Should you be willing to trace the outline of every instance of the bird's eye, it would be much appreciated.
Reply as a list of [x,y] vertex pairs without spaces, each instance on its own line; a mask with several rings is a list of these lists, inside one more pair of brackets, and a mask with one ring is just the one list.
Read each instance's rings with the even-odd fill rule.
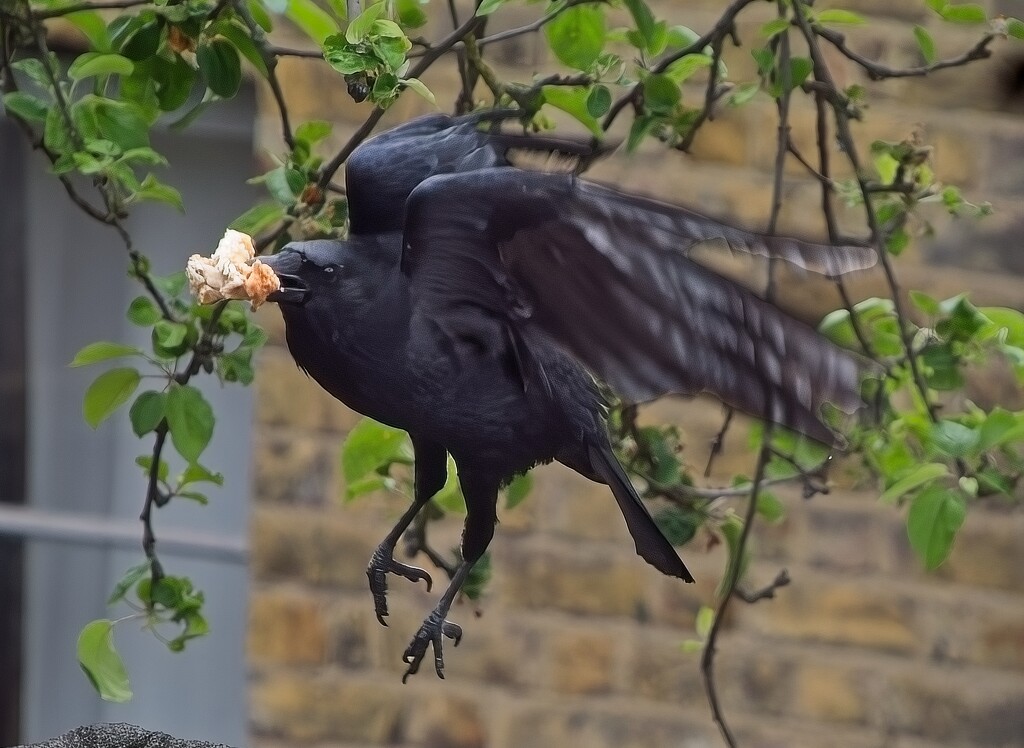
[[331,265],[328,265],[323,268],[324,272],[327,273],[332,273],[335,271],[335,267]]

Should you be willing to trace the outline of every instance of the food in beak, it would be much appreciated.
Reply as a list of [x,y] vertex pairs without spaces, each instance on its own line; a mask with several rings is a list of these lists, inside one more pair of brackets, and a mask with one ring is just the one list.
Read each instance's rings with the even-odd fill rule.
[[228,228],[214,253],[208,258],[195,253],[188,260],[186,271],[191,291],[201,304],[211,304],[222,299],[237,299],[250,300],[253,311],[264,303],[269,295],[280,288],[280,280],[271,268],[255,258],[255,249],[250,236]]

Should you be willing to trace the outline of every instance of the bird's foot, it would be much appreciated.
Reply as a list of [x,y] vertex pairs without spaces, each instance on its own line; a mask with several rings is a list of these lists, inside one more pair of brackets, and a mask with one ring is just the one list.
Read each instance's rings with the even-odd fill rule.
[[454,646],[458,646],[462,637],[462,628],[458,625],[445,619],[436,609],[423,623],[403,655],[403,661],[408,664],[408,668],[402,679],[404,684],[409,676],[418,672],[421,663],[426,653],[428,645],[433,648],[435,672],[439,678],[444,678],[444,666],[442,646],[444,636],[453,640]]
[[392,573],[403,577],[415,583],[422,580],[426,582],[428,593],[432,587],[432,578],[425,570],[396,561],[393,557],[393,548],[388,548],[382,545],[374,552],[366,572],[374,602],[375,611],[378,621],[383,625],[387,625],[385,618],[388,614],[386,597],[387,585],[387,574]]

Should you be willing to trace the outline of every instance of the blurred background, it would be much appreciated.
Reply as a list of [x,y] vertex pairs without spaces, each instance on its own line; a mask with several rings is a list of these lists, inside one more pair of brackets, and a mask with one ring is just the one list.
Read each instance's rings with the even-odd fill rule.
[[[176,735],[265,748],[403,746],[716,746],[721,741],[710,718],[696,654],[682,651],[701,605],[711,605],[727,554],[700,536],[681,551],[699,580],[693,587],[662,577],[638,559],[609,492],[558,467],[541,468],[529,500],[502,516],[493,546],[493,577],[483,601],[456,605],[451,615],[466,631],[461,646],[446,648],[447,681],[425,670],[403,687],[401,653],[436,597],[400,579],[391,580],[389,629],[376,623],[363,569],[371,553],[403,508],[404,499],[375,495],[344,505],[338,447],[357,419],[296,369],[284,346],[280,315],[272,306],[258,313],[271,335],[253,389],[207,387],[219,421],[206,461],[227,476],[207,508],[175,501],[155,517],[163,560],[206,591],[212,633],[174,656],[130,624],[116,630],[136,697],[124,706],[101,702],[78,668],[73,647],[84,622],[113,614],[103,605],[113,583],[141,558],[138,517],[146,482],[133,457],[146,451],[120,416],[91,431],[81,418],[81,396],[95,372],[66,368],[78,348],[99,338],[130,342],[140,333],[122,315],[139,288],[122,273],[126,258],[109,231],[81,216],[11,124],[0,118],[0,246],[3,251],[0,386],[0,743],[33,742],[94,721],[127,721]],[[756,526],[749,588],[761,587],[785,567],[793,581],[772,600],[732,606],[719,646],[718,679],[724,708],[744,746],[1024,746],[1024,513],[999,501],[972,509],[950,560],[927,575],[908,545],[904,517],[850,466],[839,466],[832,493],[804,502],[797,490],[776,492],[786,505],[785,519]],[[863,142],[904,139],[916,129],[935,147],[935,170],[971,199],[993,201],[997,214],[980,223],[940,224],[939,240],[916,240],[900,260],[902,283],[941,298],[969,289],[975,303],[1024,308],[1024,206],[1024,49],[998,44],[992,59],[929,77],[871,84],[871,108],[854,133]],[[191,252],[210,252],[227,224],[253,203],[259,191],[240,186],[280,149],[279,121],[268,91],[255,85],[155,146],[171,160],[167,180],[182,191],[188,214],[147,206],[133,212],[129,228],[159,273],[180,269]],[[775,137],[774,104],[766,98],[719,112],[686,156],[652,147],[599,164],[591,177],[757,228],[768,219]],[[872,17],[869,32],[848,31],[850,45],[894,67],[920,64],[909,26],[922,23],[951,54],[974,38],[932,21],[922,4],[848,0],[840,5]],[[337,123],[328,153],[364,121],[369,106],[353,104],[337,74],[316,62],[285,58],[277,70],[295,122],[319,117]],[[675,421],[687,435],[684,459],[700,471],[723,415],[718,404],[697,400],[658,403],[644,418]],[[822,237],[817,184],[795,169],[787,177],[781,231]],[[493,47],[488,57],[507,78],[526,80],[550,64],[543,40],[527,36]],[[831,285],[785,276],[779,301],[812,324],[840,303]],[[709,485],[754,469],[743,423],[732,431]],[[1020,405],[1021,396],[1010,374],[970,383],[975,401]],[[453,102],[460,85],[453,66],[437,65],[424,80],[441,102]],[[688,2],[685,23],[701,31],[716,21],[724,2]],[[538,8],[511,4],[492,18],[490,32],[531,22]],[[755,75],[748,48],[725,49],[734,80]],[[402,96],[380,127],[428,110],[424,101]],[[885,294],[879,275],[868,272],[850,282],[856,297]],[[794,108],[794,138],[809,143],[814,136],[811,113]],[[434,2],[427,38],[448,31],[447,9]],[[737,29],[749,39],[773,10],[767,5]],[[435,542],[441,548],[458,544],[457,518]],[[987,2],[990,10],[1022,15],[1022,2]],[[857,70],[834,59],[847,84],[859,82]],[[679,16],[668,0],[651,6]]]

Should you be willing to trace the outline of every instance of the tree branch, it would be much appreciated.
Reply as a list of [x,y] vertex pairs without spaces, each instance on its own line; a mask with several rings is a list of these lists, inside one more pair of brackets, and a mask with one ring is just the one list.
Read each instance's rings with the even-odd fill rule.
[[961,66],[978,60],[990,58],[992,53],[988,46],[1000,35],[993,32],[987,33],[972,47],[962,54],[955,57],[925,65],[908,68],[895,68],[883,65],[867,58],[848,47],[844,35],[816,23],[813,27],[813,33],[829,42],[842,54],[865,70],[870,79],[876,81],[893,78],[924,76],[939,70]]
[[770,456],[769,449],[773,429],[772,424],[766,423],[762,447],[760,451],[742,529],[735,550],[724,592],[716,610],[713,622],[708,634],[702,655],[700,667],[710,708],[724,740],[730,748],[735,748],[736,742],[726,720],[719,700],[715,678],[714,662],[717,640],[722,627],[729,604],[734,595],[742,568],[742,559],[755,516],[758,495],[765,477],[765,470]]

